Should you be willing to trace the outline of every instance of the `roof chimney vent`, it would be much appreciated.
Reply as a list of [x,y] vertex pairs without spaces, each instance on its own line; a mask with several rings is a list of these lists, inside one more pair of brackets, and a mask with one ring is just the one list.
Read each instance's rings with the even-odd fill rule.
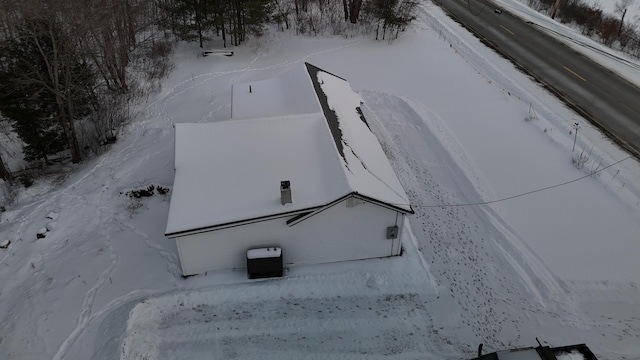
[[284,205],[292,203],[292,195],[290,185],[290,181],[281,181],[280,189],[281,193],[281,204]]

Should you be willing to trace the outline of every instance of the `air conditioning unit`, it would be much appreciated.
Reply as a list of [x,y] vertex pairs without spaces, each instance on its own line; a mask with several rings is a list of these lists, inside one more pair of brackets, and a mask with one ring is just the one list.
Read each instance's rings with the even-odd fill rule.
[[282,249],[279,247],[268,247],[264,248],[249,249],[246,254],[247,260],[247,272],[249,279],[276,277],[283,277],[283,264]]

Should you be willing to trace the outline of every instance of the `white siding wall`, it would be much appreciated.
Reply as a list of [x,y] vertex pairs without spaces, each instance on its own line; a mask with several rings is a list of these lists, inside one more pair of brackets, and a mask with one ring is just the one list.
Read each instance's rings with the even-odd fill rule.
[[399,238],[392,240],[386,239],[386,227],[396,225],[402,228],[404,214],[369,203],[360,203],[354,207],[347,207],[344,201],[291,227],[287,226],[286,222],[290,217],[271,220],[176,238],[184,275],[190,275],[218,269],[246,267],[246,250],[257,247],[278,246],[282,248],[285,264],[310,264],[398,255],[401,247]]

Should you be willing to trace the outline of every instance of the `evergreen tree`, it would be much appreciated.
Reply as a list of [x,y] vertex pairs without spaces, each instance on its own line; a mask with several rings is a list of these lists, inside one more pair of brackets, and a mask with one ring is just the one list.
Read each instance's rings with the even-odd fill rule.
[[179,39],[187,41],[199,41],[200,48],[204,46],[204,41],[211,39],[207,36],[215,30],[217,35],[221,35],[226,48],[227,35],[231,36],[231,43],[236,46],[245,41],[248,35],[260,37],[263,33],[265,24],[269,21],[274,4],[274,0],[177,0],[173,1],[162,1],[159,6],[167,14],[161,25],[171,30]]
[[172,29],[177,37],[183,40],[188,41],[198,40],[201,49],[205,41],[210,39],[205,35],[215,27],[215,15],[214,11],[216,8],[215,3],[223,0],[176,0],[164,4],[163,8],[168,13],[171,20],[165,23],[170,24]]
[[5,54],[11,61],[5,58],[4,66],[0,70],[0,112],[7,118],[13,120],[13,126],[16,132],[25,144],[23,151],[27,162],[43,158],[46,162],[48,156],[60,152],[66,148],[62,130],[52,116],[56,111],[55,101],[52,96],[35,83],[23,80],[18,74],[25,71],[29,68],[38,69],[39,65],[37,60],[30,64],[24,62],[25,56],[35,53],[28,42],[12,41],[10,46],[4,48]]
[[385,38],[387,31],[392,32],[396,38],[397,37],[398,31],[405,28],[415,17],[413,15],[414,10],[417,3],[411,0],[373,0],[367,3],[366,11],[374,17],[378,22],[376,29],[376,39],[378,39],[380,27],[382,26],[382,38]]
[[25,144],[23,149],[25,160],[30,161],[41,159],[48,161],[48,156],[60,152],[66,148],[66,144],[62,130],[57,122],[51,117],[50,113],[53,109],[45,104],[43,104],[42,94],[31,94],[24,92],[25,90],[20,91],[9,94],[5,94],[6,90],[6,86],[0,86],[1,95],[0,96],[0,111],[9,118],[16,120],[13,124],[15,131]]
[[274,9],[274,3],[269,0],[245,0],[241,2],[243,6],[242,13],[243,18],[242,23],[243,27],[242,32],[242,37],[241,41],[245,40],[246,35],[251,35],[257,37],[263,36],[265,24],[269,22],[270,16]]
[[90,67],[72,54],[58,24],[54,24],[44,19],[36,17],[23,20],[18,31],[21,36],[2,42],[3,55],[0,59],[0,111],[7,118],[15,121],[14,128],[26,145],[24,150],[26,160],[45,159],[49,156],[65,149],[71,150],[72,161],[76,162],[80,160],[80,151],[75,129],[74,121],[88,114],[91,110],[91,88],[95,80]]

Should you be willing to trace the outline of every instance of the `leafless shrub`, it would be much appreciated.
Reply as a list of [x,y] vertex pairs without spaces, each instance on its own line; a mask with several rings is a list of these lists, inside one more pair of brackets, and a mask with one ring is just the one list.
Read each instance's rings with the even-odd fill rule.
[[584,150],[583,150],[579,152],[574,152],[572,156],[572,163],[578,170],[582,170],[587,162],[589,161],[589,157],[584,153]]
[[117,137],[121,128],[129,122],[132,116],[131,111],[131,102],[129,94],[121,94],[106,92],[100,95],[100,99],[94,109],[94,112],[90,114],[82,121],[78,123],[79,131],[82,136],[81,140],[84,149],[96,155],[103,153],[107,145],[111,144],[117,141]]
[[606,16],[601,21],[597,29],[597,33],[602,43],[610,47],[619,37],[620,21],[612,17]]

